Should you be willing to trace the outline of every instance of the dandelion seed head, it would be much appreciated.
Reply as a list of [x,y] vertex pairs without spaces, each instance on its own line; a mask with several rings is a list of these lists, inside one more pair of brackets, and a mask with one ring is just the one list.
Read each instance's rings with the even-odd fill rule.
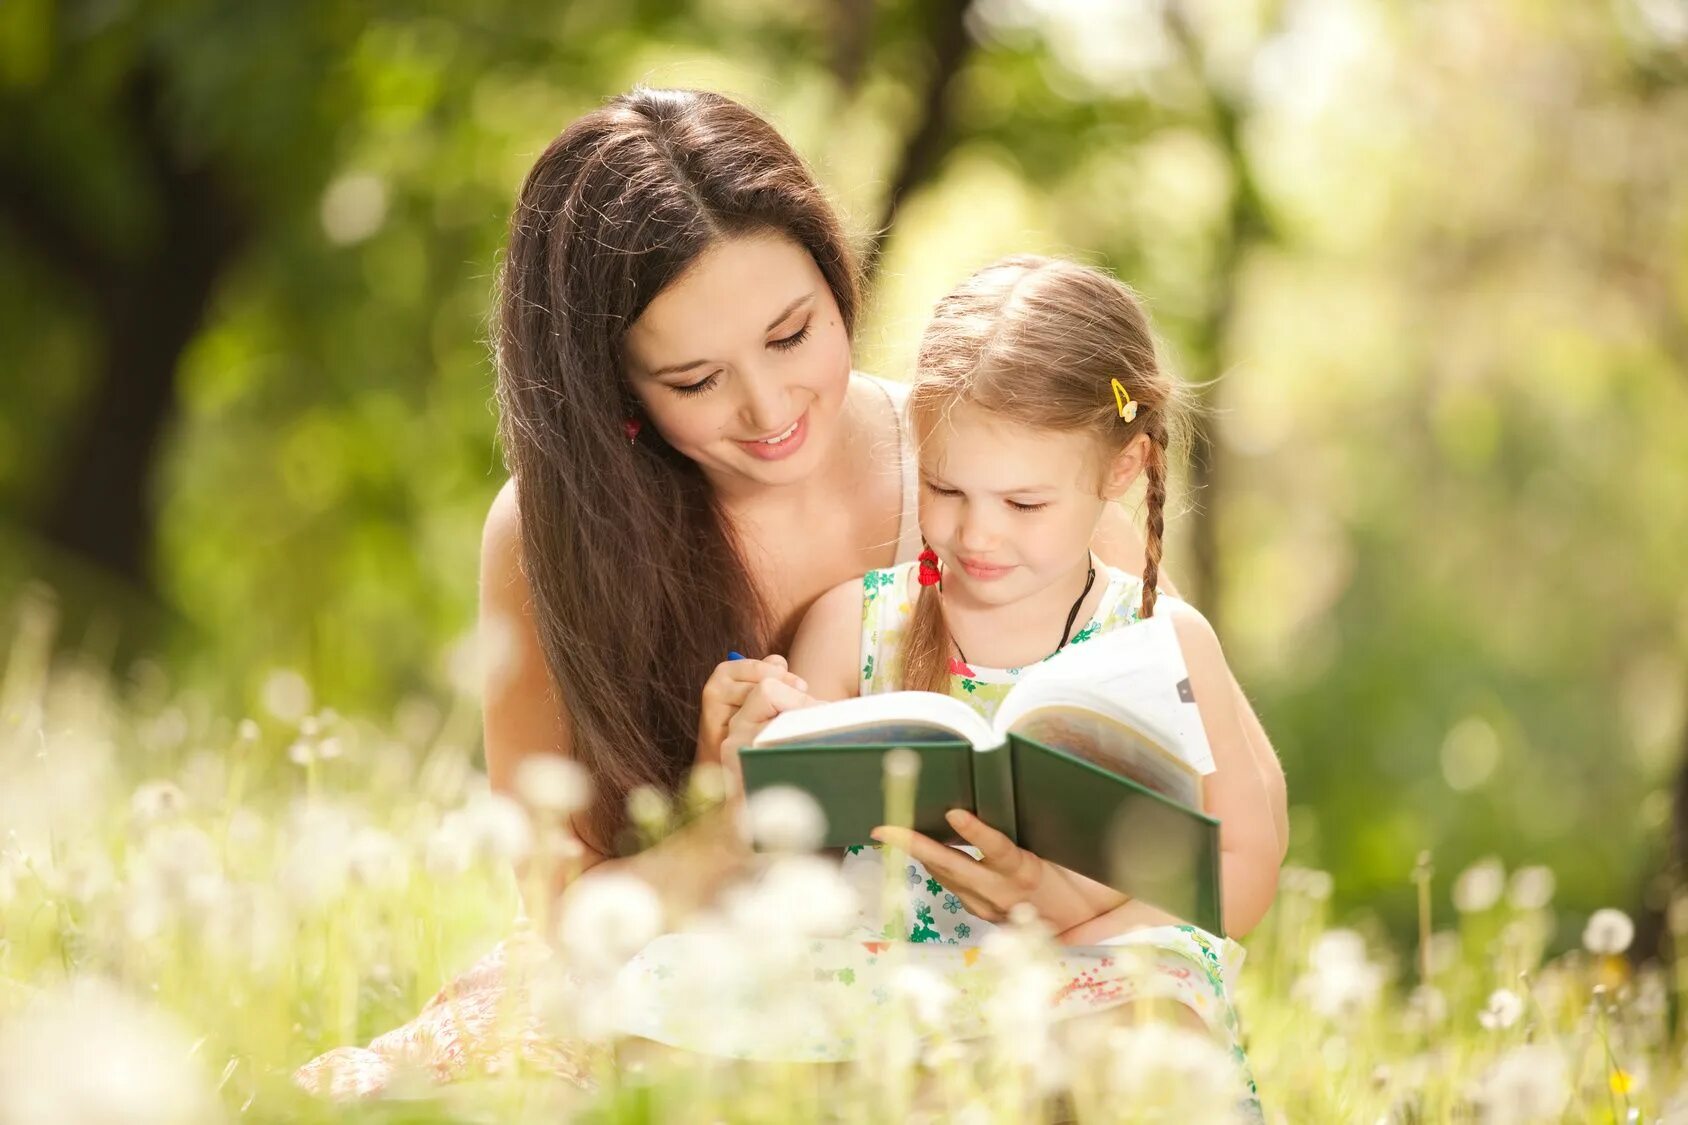
[[381,892],[401,891],[408,883],[410,871],[410,858],[401,843],[387,832],[371,827],[364,827],[357,830],[351,838],[348,854],[348,864],[351,877],[359,885]]
[[1583,945],[1588,951],[1597,955],[1613,956],[1624,953],[1632,943],[1635,933],[1633,921],[1625,912],[1614,908],[1604,908],[1594,912],[1586,924],[1583,935]]
[[935,1029],[942,1027],[951,1006],[959,995],[958,991],[938,974],[927,968],[916,965],[902,965],[893,974],[890,987],[893,994],[907,1000],[918,1021],[926,1027]]
[[638,785],[627,794],[626,803],[630,820],[649,835],[658,836],[666,832],[670,814],[670,800],[662,790],[650,785]]
[[920,756],[910,748],[900,747],[891,750],[885,754],[883,761],[883,770],[887,781],[911,781],[918,777],[920,766]]
[[1481,1076],[1473,1093],[1473,1100],[1482,1109],[1482,1121],[1506,1125],[1558,1120],[1563,1114],[1571,1096],[1568,1068],[1561,1050],[1546,1044],[1529,1044],[1509,1050]]
[[49,1121],[59,1125],[192,1125],[219,1120],[218,1104],[195,1059],[193,1042],[175,1020],[96,978],[79,978],[68,985],[40,995],[24,1012],[0,1028],[0,1125],[23,1125]]
[[1522,1015],[1524,1008],[1523,1000],[1515,993],[1508,989],[1497,989],[1491,993],[1485,1006],[1478,1014],[1479,1023],[1486,1029],[1493,1031],[1503,1030],[1514,1026]]
[[533,831],[526,812],[518,802],[501,793],[481,793],[465,805],[464,813],[473,833],[479,853],[495,862],[514,863],[528,856],[533,848]]
[[589,774],[579,762],[556,753],[533,753],[524,756],[516,766],[514,787],[521,800],[534,810],[555,818],[566,818],[585,808],[590,801],[591,789]]
[[818,803],[807,791],[794,787],[781,785],[759,790],[748,798],[746,806],[752,837],[763,848],[772,851],[792,853],[814,851],[825,839],[826,819]]
[[264,709],[273,717],[287,724],[297,724],[309,713],[312,703],[312,692],[308,681],[294,669],[277,669],[270,672],[265,678],[260,689],[260,702]]
[[1508,886],[1507,896],[1509,904],[1517,911],[1536,911],[1544,909],[1551,903],[1556,890],[1556,878],[1551,868],[1539,865],[1523,867],[1514,872]]
[[557,937],[570,967],[590,973],[613,971],[657,936],[664,922],[661,901],[649,885],[633,875],[617,872],[592,874],[574,882],[564,896]]
[[724,800],[727,790],[727,771],[718,763],[701,763],[692,769],[688,784],[692,799],[700,805],[711,806]]
[[1109,1066],[1107,1073],[1108,1088],[1114,1100],[1152,1119],[1216,1122],[1239,1121],[1238,1107],[1244,1095],[1239,1072],[1229,1055],[1209,1036],[1164,1021],[1152,1020],[1135,1025],[1113,1029],[1108,1036]]
[[155,825],[175,819],[188,808],[187,795],[175,783],[165,780],[153,780],[140,784],[130,798],[130,821],[136,827],[143,830]]
[[1433,1031],[1443,1026],[1448,1020],[1449,1006],[1445,994],[1433,985],[1422,984],[1415,988],[1408,997],[1404,1022],[1410,1030],[1419,1033]]
[[1485,857],[1464,870],[1456,879],[1452,892],[1454,907],[1461,913],[1479,913],[1490,909],[1498,902],[1506,887],[1506,875],[1504,867],[1499,858]]

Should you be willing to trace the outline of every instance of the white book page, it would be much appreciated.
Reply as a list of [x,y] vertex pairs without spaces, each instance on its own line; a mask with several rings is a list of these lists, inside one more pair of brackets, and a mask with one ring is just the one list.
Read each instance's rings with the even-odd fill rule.
[[994,720],[999,731],[1013,731],[1020,719],[1044,706],[1077,707],[1092,709],[1166,747],[1202,776],[1217,769],[1189,682],[1188,670],[1170,617],[1158,616],[1105,633],[1070,648],[1028,671],[1005,698]]
[[774,718],[753,741],[754,746],[808,743],[837,745],[864,744],[917,744],[962,739],[978,750],[989,750],[1003,741],[987,722],[967,704],[938,693],[909,691],[875,694],[782,713]]

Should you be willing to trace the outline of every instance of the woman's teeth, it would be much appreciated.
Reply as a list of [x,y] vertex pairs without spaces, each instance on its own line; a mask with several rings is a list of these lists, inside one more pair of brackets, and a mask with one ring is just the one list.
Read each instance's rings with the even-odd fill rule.
[[791,437],[797,428],[799,420],[794,421],[788,429],[775,437],[767,439],[757,439],[761,444],[774,445],[782,442]]

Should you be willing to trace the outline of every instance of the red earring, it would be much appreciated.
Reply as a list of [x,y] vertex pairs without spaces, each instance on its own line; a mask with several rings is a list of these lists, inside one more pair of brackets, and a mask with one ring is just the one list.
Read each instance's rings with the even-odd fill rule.
[[630,443],[635,443],[642,428],[642,420],[636,417],[629,416],[622,421],[623,429]]
[[918,580],[922,587],[940,584],[941,580],[941,574],[938,567],[938,556],[933,549],[927,547],[918,555],[919,567]]

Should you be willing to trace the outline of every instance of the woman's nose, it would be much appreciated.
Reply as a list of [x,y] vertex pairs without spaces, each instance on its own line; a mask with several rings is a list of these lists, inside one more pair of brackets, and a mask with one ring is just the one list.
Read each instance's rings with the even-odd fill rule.
[[746,423],[756,433],[767,434],[794,421],[789,415],[787,390],[782,380],[771,372],[746,372],[741,382],[745,392],[740,411]]

